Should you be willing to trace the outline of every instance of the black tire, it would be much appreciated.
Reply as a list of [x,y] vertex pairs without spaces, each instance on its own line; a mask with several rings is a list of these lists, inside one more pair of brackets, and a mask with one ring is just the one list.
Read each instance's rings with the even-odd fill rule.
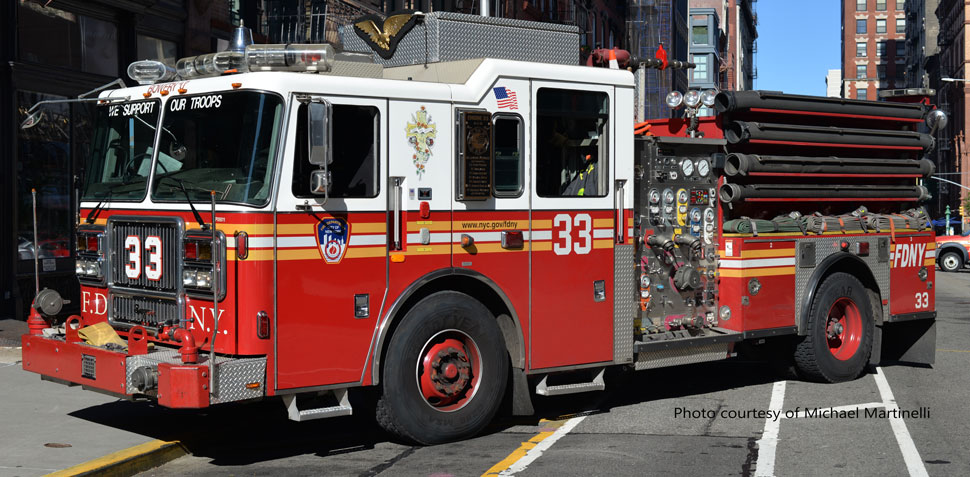
[[942,254],[938,262],[942,271],[949,272],[956,272],[964,267],[964,262],[962,256],[958,253],[954,251],[949,251]]
[[[494,318],[485,306],[465,294],[451,291],[443,291],[428,296],[408,312],[392,336],[385,356],[382,377],[383,392],[376,406],[376,421],[387,431],[407,441],[425,445],[431,445],[472,437],[484,429],[491,421],[498,409],[505,391],[508,373],[508,357],[502,334]],[[438,390],[447,397],[428,396],[428,389],[421,386],[448,386],[447,392]],[[468,365],[461,364],[462,355]]]
[[874,330],[874,322],[871,301],[866,288],[856,277],[846,273],[838,272],[827,277],[818,288],[812,302],[807,320],[807,335],[796,346],[794,357],[795,365],[801,376],[808,379],[821,382],[842,382],[857,378],[865,369],[872,350]]

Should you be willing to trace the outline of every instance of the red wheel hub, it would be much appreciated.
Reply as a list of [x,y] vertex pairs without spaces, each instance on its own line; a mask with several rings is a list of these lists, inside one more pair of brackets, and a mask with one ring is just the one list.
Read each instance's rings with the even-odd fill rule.
[[472,339],[463,333],[456,330],[450,330],[436,334],[423,348],[417,364],[417,380],[422,394],[429,405],[443,411],[457,410],[469,402],[473,396],[480,379],[481,360],[477,347]]
[[861,344],[862,332],[862,318],[860,310],[853,300],[847,297],[841,297],[831,307],[827,316],[826,328],[826,337],[829,351],[837,360],[847,360],[854,356]]

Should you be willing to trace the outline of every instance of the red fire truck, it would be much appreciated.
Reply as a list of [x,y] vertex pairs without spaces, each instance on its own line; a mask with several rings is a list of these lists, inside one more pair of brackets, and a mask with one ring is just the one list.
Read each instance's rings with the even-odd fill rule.
[[[363,21],[343,31],[344,53],[325,45],[259,45],[179,60],[177,74],[160,62],[138,61],[128,71],[141,85],[101,92],[93,146],[84,170],[77,237],[77,274],[81,284],[81,313],[59,323],[48,312],[58,300],[48,289],[35,302],[30,335],[23,336],[23,368],[47,379],[175,408],[199,408],[234,401],[281,397],[292,420],[303,420],[351,414],[348,390],[366,387],[377,391],[376,418],[389,432],[427,445],[467,437],[483,430],[509,392],[514,414],[532,414],[532,396],[604,390],[607,368],[646,369],[730,358],[741,348],[771,344],[808,379],[831,382],[855,379],[871,364],[893,359],[932,364],[935,349],[934,236],[918,203],[928,195],[918,181],[933,171],[923,155],[933,144],[916,126],[935,117],[929,106],[786,95],[769,92],[674,92],[666,99],[684,118],[637,123],[634,106],[646,92],[640,72],[578,65],[578,36],[572,27],[444,13],[406,15],[369,34]],[[702,118],[703,107],[719,114]]]

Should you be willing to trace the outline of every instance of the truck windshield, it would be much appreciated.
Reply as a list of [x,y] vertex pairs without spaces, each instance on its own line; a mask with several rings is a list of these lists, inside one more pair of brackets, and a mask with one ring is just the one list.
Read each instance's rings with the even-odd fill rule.
[[194,202],[210,200],[210,192],[214,190],[217,201],[261,206],[267,202],[271,191],[273,165],[283,113],[283,102],[280,97],[263,93],[241,91],[174,97],[166,104],[152,193],[152,199],[158,201],[186,201],[182,186]]
[[92,144],[91,154],[85,159],[82,200],[141,200],[144,196],[148,178],[151,172],[151,162],[160,106],[158,100],[148,100],[123,103],[111,103],[97,107],[96,124]]

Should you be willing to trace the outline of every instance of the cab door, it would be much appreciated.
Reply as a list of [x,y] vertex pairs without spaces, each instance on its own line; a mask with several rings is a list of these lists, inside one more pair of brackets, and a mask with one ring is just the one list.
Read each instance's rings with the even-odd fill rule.
[[533,168],[531,182],[531,334],[530,369],[555,368],[610,361],[613,357],[613,298],[614,193],[611,186],[613,182],[613,88],[608,86],[576,84],[561,82],[533,82],[531,88],[533,103],[531,130]]
[[386,100],[364,98],[335,97],[327,99],[332,105],[330,144],[332,148],[331,179],[328,199],[310,193],[310,175],[319,167],[308,163],[307,106],[294,99],[279,191],[275,237],[277,311],[275,332],[276,346],[276,389],[290,389],[361,381],[370,343],[385,295],[387,271],[387,209],[386,150]]

